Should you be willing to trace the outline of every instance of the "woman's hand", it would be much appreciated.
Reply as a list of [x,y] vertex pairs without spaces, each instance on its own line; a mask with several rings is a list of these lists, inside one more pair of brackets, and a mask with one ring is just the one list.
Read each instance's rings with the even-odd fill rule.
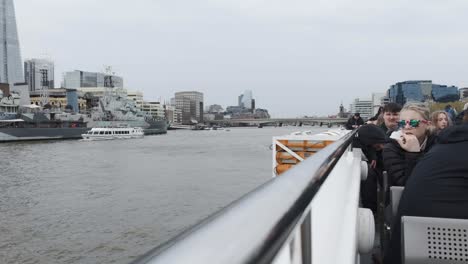
[[402,134],[400,139],[397,139],[397,140],[399,144],[405,151],[410,152],[420,152],[421,148],[419,141],[416,136],[409,134]]

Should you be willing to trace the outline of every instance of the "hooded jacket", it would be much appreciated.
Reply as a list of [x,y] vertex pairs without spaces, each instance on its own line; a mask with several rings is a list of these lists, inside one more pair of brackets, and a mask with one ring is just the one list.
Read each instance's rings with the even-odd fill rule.
[[465,125],[450,127],[442,131],[439,135],[438,142],[419,162],[414,169],[413,174],[409,178],[399,204],[397,215],[394,222],[390,247],[391,252],[387,252],[384,263],[396,264],[401,263],[401,253],[400,249],[401,233],[401,216],[413,216],[468,219],[468,160],[467,156],[468,150],[468,124]]
[[385,133],[381,128],[377,126],[372,124],[367,124],[369,125],[364,125],[359,128],[354,139],[353,143],[353,147],[361,148],[364,154],[369,161],[376,160],[381,162],[381,158],[380,158],[378,153],[372,145],[377,144],[384,144],[389,140]]
[[349,118],[345,126],[347,130],[353,130],[354,128],[352,127],[353,125],[360,126],[364,124],[364,122],[362,118],[360,117],[357,119],[353,118],[355,117],[353,116],[350,118]]

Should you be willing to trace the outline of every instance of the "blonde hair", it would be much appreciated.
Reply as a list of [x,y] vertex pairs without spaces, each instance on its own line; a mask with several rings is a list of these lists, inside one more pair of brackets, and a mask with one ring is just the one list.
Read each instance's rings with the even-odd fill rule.
[[403,107],[401,111],[403,111],[410,110],[418,113],[426,120],[430,121],[430,111],[429,107],[425,104],[424,103],[412,102],[407,102]]
[[446,117],[448,121],[448,126],[452,126],[452,121],[447,112],[440,110],[432,113],[432,125],[437,129],[438,116],[441,114],[444,114]]
[[[415,112],[421,115],[425,120],[430,121],[431,121],[430,111],[429,107],[426,104],[418,102],[409,102],[405,104],[401,110],[401,112],[410,110]],[[426,135],[430,135],[434,133],[434,129],[433,125],[428,125],[426,131]]]

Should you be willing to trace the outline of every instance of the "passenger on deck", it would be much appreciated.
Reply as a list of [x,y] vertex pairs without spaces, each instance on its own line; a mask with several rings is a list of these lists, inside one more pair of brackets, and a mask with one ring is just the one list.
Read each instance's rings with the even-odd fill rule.
[[362,203],[364,208],[370,208],[375,214],[377,209],[377,181],[382,174],[383,166],[381,151],[382,151],[384,144],[388,142],[388,138],[381,128],[372,124],[364,125],[359,128],[353,142],[353,147],[362,149],[363,153],[367,157],[368,171],[368,175],[366,180],[361,183],[360,194]]
[[398,129],[398,124],[400,112],[402,108],[399,104],[395,103],[389,103],[383,107],[383,121],[384,121],[380,126],[388,136],[392,132]]
[[450,126],[451,126],[452,122],[448,115],[445,111],[436,111],[432,113],[432,123],[435,129],[435,133],[438,134],[444,129]]
[[435,141],[435,137],[431,131],[429,109],[424,105],[420,103],[411,103],[404,106],[400,114],[400,120],[398,123],[401,130],[392,133],[391,141],[384,146],[383,155],[384,168],[388,173],[390,185],[404,186],[414,167],[423,154],[430,150]]
[[383,123],[383,108],[384,107],[380,106],[377,113],[366,122],[368,124],[373,124],[379,126],[381,126]]
[[356,113],[347,121],[346,128],[346,129],[351,130],[355,129],[362,125],[364,125],[364,121],[363,120],[360,116],[360,113]]
[[454,121],[454,123],[458,125],[466,123],[468,123],[468,104],[467,102],[464,106],[463,112],[462,110],[457,116]]
[[466,153],[468,149],[468,124],[458,126],[453,126],[446,129],[441,132],[438,139],[438,144],[421,159],[414,169],[413,173],[407,182],[405,189],[401,198],[397,213],[392,231],[392,235],[389,249],[386,254],[384,263],[393,264],[401,263],[401,216],[415,216],[468,219],[468,165]]
[[448,115],[451,120],[454,121],[455,119],[458,114],[456,110],[449,104],[450,105],[446,105],[445,110],[444,108],[445,111]]

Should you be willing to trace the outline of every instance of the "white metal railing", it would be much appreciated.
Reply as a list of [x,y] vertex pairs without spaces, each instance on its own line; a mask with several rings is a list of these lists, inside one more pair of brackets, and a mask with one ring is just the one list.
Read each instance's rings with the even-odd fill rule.
[[349,134],[277,177],[273,179],[172,241],[149,252],[134,262],[135,264],[152,263],[261,263],[287,264],[330,263],[350,264],[359,262],[359,254],[372,250],[374,238],[374,225],[372,213],[368,210],[358,208],[360,181],[367,173],[367,165],[363,166],[360,149],[352,149],[352,143],[355,133]]

